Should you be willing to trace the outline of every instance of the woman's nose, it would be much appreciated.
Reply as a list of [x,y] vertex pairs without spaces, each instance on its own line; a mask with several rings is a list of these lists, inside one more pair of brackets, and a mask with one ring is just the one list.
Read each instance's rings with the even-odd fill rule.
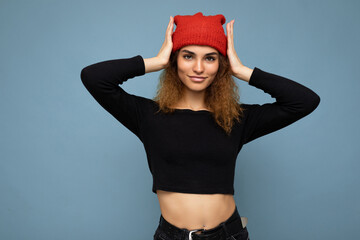
[[196,61],[195,62],[193,67],[193,71],[198,74],[200,74],[204,71],[204,67],[203,63],[200,59]]

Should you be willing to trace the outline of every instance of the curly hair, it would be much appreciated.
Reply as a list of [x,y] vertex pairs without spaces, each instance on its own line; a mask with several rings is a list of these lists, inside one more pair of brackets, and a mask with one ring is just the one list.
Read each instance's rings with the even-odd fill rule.
[[[225,132],[228,136],[230,134],[235,120],[240,121],[240,119],[243,115],[243,109],[239,100],[239,88],[232,77],[228,58],[219,53],[219,68],[214,80],[207,88],[205,91],[205,102],[212,113],[215,121]],[[164,113],[172,113],[176,110],[172,107],[181,99],[184,88],[184,85],[180,79],[177,70],[177,58],[179,53],[179,49],[171,54],[170,59],[167,65],[161,73],[159,79],[156,96],[152,99],[160,106],[158,112],[161,111]]]

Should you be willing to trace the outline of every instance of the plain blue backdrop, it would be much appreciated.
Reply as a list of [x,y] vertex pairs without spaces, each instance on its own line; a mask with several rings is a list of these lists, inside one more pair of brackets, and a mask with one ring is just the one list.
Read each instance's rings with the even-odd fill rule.
[[[249,218],[248,229],[253,240],[348,239],[360,239],[360,191],[359,112],[360,66],[359,0],[315,0],[142,1],[20,1],[0,0],[0,7],[0,181],[0,240],[39,240],[152,239],[161,213],[156,195],[151,192],[152,177],[148,168],[145,151],[140,140],[101,107],[86,90],[79,77],[83,67],[104,60],[132,57],[139,54],[145,58],[154,57],[161,47],[170,15],[191,15],[200,11],[207,15],[223,14],[228,22],[235,18],[234,30],[236,50],[243,63],[250,68],[254,67],[292,79],[314,90],[321,98],[320,105],[313,113],[289,126],[245,145],[237,158],[235,182],[235,197],[239,212]],[[154,72],[130,80],[121,86],[129,93],[150,98],[154,97],[160,72]],[[242,103],[263,103],[276,101],[269,95],[237,79]]]

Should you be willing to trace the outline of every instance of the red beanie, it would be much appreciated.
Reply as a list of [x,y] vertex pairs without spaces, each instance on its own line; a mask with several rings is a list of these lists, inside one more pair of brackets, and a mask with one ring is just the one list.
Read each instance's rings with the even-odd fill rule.
[[214,48],[218,50],[222,55],[226,56],[227,48],[227,38],[225,34],[224,30],[222,26],[226,20],[224,16],[220,14],[213,16],[204,16],[200,11],[194,15],[176,15],[174,18],[174,23],[176,24],[176,28],[172,35],[173,47],[172,51],[174,52],[184,46],[189,45],[206,45]]

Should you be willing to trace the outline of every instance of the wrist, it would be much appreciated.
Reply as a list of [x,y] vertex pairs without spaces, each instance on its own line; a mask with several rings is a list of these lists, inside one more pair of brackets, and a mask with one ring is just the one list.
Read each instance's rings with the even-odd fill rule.
[[237,69],[233,72],[233,75],[237,78],[244,81],[249,82],[251,76],[253,71],[253,69],[247,67],[243,65]]
[[144,59],[145,69],[145,73],[153,72],[158,71],[162,69],[166,66],[166,62],[164,65],[163,61],[156,56],[157,57],[148,58]]

